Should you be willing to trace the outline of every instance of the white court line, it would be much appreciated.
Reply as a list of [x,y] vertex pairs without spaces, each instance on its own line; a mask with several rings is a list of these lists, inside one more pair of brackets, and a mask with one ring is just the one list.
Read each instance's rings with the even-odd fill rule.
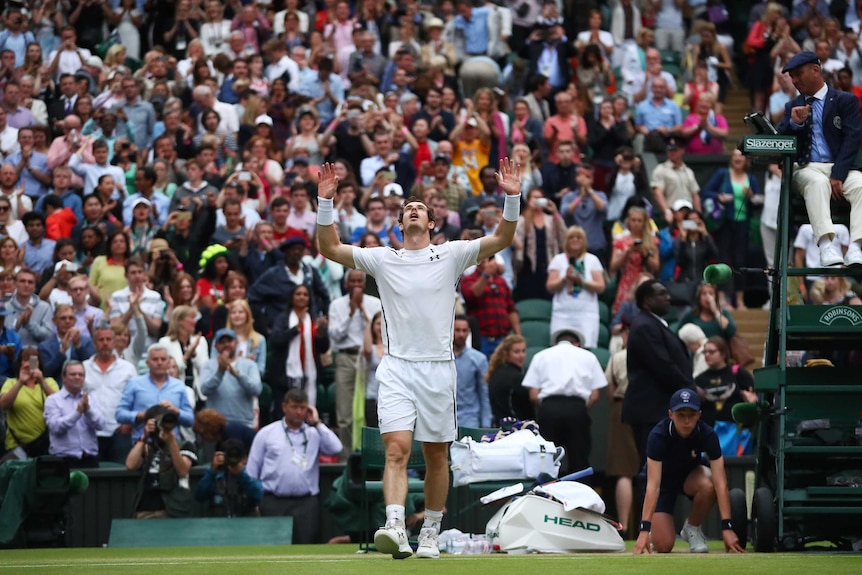
[[[48,561],[36,564],[0,564],[0,570],[14,568],[77,567],[117,567],[163,565],[187,565],[208,562],[213,562],[233,564],[244,564],[249,560],[227,560],[223,558],[212,558],[206,559],[202,558],[196,560],[148,561],[93,562],[85,559],[75,563],[61,563]],[[297,560],[289,559],[255,559],[256,563],[272,564],[289,563],[334,563],[354,561],[356,559],[301,559]],[[389,558],[382,555],[381,558]]]

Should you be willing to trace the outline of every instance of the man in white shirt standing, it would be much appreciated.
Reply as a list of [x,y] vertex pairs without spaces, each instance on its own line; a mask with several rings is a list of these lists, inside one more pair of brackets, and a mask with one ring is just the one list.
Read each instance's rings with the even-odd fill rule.
[[112,325],[128,325],[133,341],[137,329],[136,323],[131,321],[136,311],[140,310],[143,314],[144,321],[147,327],[147,346],[156,343],[161,327],[165,303],[159,293],[146,287],[147,277],[143,262],[138,257],[132,257],[125,263],[125,275],[128,282],[128,286],[111,294],[110,299],[110,320]]
[[607,387],[607,381],[598,359],[590,352],[579,347],[585,336],[574,328],[563,328],[556,331],[553,338],[555,345],[536,354],[533,359],[522,382],[522,386],[530,389],[530,398],[537,408],[537,418],[543,437],[556,445],[565,447],[566,453],[560,472],[562,476],[588,467],[591,444],[591,421],[588,410],[599,399],[599,389]]
[[291,91],[300,78],[300,69],[298,64],[289,57],[286,44],[282,41],[275,39],[271,39],[265,43],[262,50],[266,55],[271,64],[266,68],[265,74],[268,81],[272,82],[276,79],[281,77],[287,72],[290,78],[289,85]]
[[60,48],[52,51],[47,58],[52,74],[60,75],[65,74],[75,74],[91,56],[91,51],[77,46],[77,36],[74,26],[66,26],[61,29],[60,34],[61,44]]
[[105,417],[105,424],[97,433],[100,460],[124,463],[127,455],[131,448],[131,425],[122,425],[116,421],[115,413],[127,382],[132,378],[137,376],[137,370],[131,363],[117,356],[114,347],[114,331],[106,322],[97,326],[93,332],[93,340],[96,353],[83,363],[86,375],[85,386],[91,399]]
[[365,294],[366,274],[360,270],[355,269],[349,271],[346,277],[346,294],[332,301],[329,310],[329,335],[332,349],[337,351],[335,363],[336,403],[336,414],[339,434],[345,450],[345,455],[352,451],[353,400],[359,356],[362,350],[366,326],[381,309],[380,298]]
[[0,159],[5,160],[5,158],[16,153],[20,152],[20,145],[18,141],[18,129],[7,125],[7,115],[4,108],[0,105]]
[[435,226],[433,211],[418,198],[408,198],[399,215],[399,224],[404,236],[404,249],[359,248],[339,242],[333,202],[338,182],[332,163],[322,165],[318,191],[318,238],[322,255],[347,267],[363,270],[375,277],[384,309],[382,328],[385,354],[376,373],[379,384],[378,419],[386,454],[383,487],[386,506],[386,525],[375,532],[374,541],[378,550],[400,560],[413,554],[406,535],[404,504],[407,492],[406,467],[414,438],[422,443],[427,469],[424,485],[426,510],[417,552],[418,558],[439,558],[438,539],[448,487],[448,447],[457,435],[455,412],[456,373],[452,346],[456,282],[467,267],[491,256],[512,243],[520,209],[520,168],[511,160],[501,159],[497,181],[506,194],[503,219],[494,234],[470,241],[453,241],[438,245],[431,245],[430,234]]

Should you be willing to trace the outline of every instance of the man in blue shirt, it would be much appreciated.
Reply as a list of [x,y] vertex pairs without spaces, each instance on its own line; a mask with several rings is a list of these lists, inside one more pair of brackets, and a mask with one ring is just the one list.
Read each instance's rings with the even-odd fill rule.
[[[51,173],[51,179],[53,188],[51,193],[61,198],[64,206],[71,209],[79,222],[84,220],[82,199],[70,187],[73,172],[66,166],[59,166]],[[40,212],[44,213],[44,199],[47,195],[43,195],[36,203],[35,209]]]
[[137,200],[143,198],[149,200],[151,204],[152,219],[159,227],[164,225],[170,213],[170,199],[160,191],[155,190],[157,176],[155,170],[150,166],[137,169],[134,179],[136,193],[128,195],[123,203],[123,220],[125,225],[130,225],[132,221],[132,212]]
[[48,190],[47,186],[51,183],[51,173],[48,168],[47,156],[34,150],[34,139],[32,127],[24,127],[19,129],[18,134],[19,152],[7,156],[5,163],[15,167],[18,175],[18,186],[24,188],[24,193],[31,198],[34,202],[46,194]]
[[462,33],[464,37],[466,55],[471,56],[486,55],[489,43],[488,14],[489,9],[484,7],[474,8],[470,0],[460,0],[457,7],[459,15],[454,18],[454,27]]
[[22,221],[29,238],[22,246],[25,251],[24,256],[24,263],[27,268],[39,274],[54,264],[53,257],[53,253],[55,245],[55,241],[44,238],[46,228],[45,221],[45,217],[42,213],[35,211],[31,211],[23,216]]
[[662,142],[672,134],[674,130],[682,124],[681,110],[677,104],[667,97],[668,93],[667,81],[661,77],[653,78],[652,88],[653,98],[642,101],[636,108],[635,123],[636,131],[644,136],[644,150],[659,153],[664,152],[667,146]]
[[[4,325],[0,325],[0,375],[7,378],[16,377],[15,366],[21,347],[21,340],[16,331],[12,329],[8,328]],[[4,302],[0,302],[0,317],[5,318],[9,313]]]
[[[194,415],[185,384],[178,379],[171,377],[168,373],[169,357],[167,348],[160,344],[153,344],[148,348],[146,364],[149,369],[148,373],[128,381],[116,410],[115,416],[118,423],[125,424],[133,424],[132,441],[137,441],[143,434],[147,410],[152,406],[161,405],[178,416],[180,426],[191,427],[194,422]],[[179,438],[179,425],[173,432]]]
[[492,422],[488,386],[485,380],[485,375],[488,369],[488,361],[485,355],[478,350],[466,346],[467,335],[471,332],[467,317],[463,316],[456,316],[454,323],[453,352],[455,357],[456,377],[456,413],[458,424],[469,427],[490,427]]
[[134,135],[130,136],[138,150],[138,154],[145,154],[147,150],[152,149],[156,119],[155,111],[151,103],[143,100],[140,96],[143,80],[128,77],[121,82],[125,97],[124,109],[126,117],[126,124],[134,125]]
[[[688,542],[692,553],[705,553],[709,550],[700,524],[716,500],[722,517],[721,528],[726,550],[740,553],[744,552],[733,529],[725,468],[718,436],[710,426],[700,421],[701,411],[699,396],[694,389],[681,388],[671,396],[667,417],[653,428],[648,438],[646,452],[647,460],[639,478],[646,488],[638,538],[633,553],[651,552],[650,545],[658,554],[671,552],[675,543],[674,510],[677,494],[682,493],[692,501],[692,508],[680,534]],[[704,451],[709,459],[709,470],[702,464],[701,455]]]
[[317,73],[307,75],[300,79],[296,92],[311,99],[310,103],[318,109],[320,124],[326,126],[333,120],[335,107],[344,97],[344,90],[340,76],[332,73],[333,67],[332,59],[324,58],[319,61]]

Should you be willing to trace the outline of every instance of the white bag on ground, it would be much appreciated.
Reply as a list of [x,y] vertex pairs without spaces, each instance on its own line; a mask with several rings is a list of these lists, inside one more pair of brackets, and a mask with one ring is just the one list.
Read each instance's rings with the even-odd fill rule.
[[493,548],[505,552],[567,553],[581,551],[595,552],[600,551],[625,551],[625,543],[615,528],[600,516],[581,509],[566,510],[561,503],[531,493],[505,504],[487,523],[486,534]]
[[451,445],[450,451],[453,476],[453,485],[457,487],[476,482],[533,479],[544,473],[554,478],[558,477],[561,460],[565,453],[564,448],[559,447],[528,430],[520,430],[493,442],[487,443],[476,442],[471,437],[465,437]]

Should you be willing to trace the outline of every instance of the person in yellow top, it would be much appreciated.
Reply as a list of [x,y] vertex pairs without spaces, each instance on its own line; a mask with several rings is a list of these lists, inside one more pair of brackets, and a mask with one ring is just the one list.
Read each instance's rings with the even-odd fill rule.
[[49,443],[47,429],[43,414],[46,398],[59,390],[57,382],[52,378],[44,378],[42,371],[42,361],[39,352],[33,348],[28,348],[21,351],[17,364],[18,378],[8,378],[0,390],[0,408],[7,412],[7,430],[5,446],[7,452],[2,461],[13,459],[25,459],[48,454]]
[[464,121],[458,123],[451,133],[449,138],[454,148],[452,159],[454,165],[463,167],[471,184],[472,195],[478,195],[483,189],[480,178],[480,169],[488,165],[491,141],[491,131],[486,121],[479,115],[475,113],[474,104],[470,99],[465,99],[465,105],[467,113]]
[[96,257],[92,264],[89,275],[90,283],[98,288],[102,299],[102,309],[106,311],[111,294],[128,286],[125,270],[125,264],[131,253],[131,247],[127,236],[121,229],[109,235],[107,245],[107,255]]

